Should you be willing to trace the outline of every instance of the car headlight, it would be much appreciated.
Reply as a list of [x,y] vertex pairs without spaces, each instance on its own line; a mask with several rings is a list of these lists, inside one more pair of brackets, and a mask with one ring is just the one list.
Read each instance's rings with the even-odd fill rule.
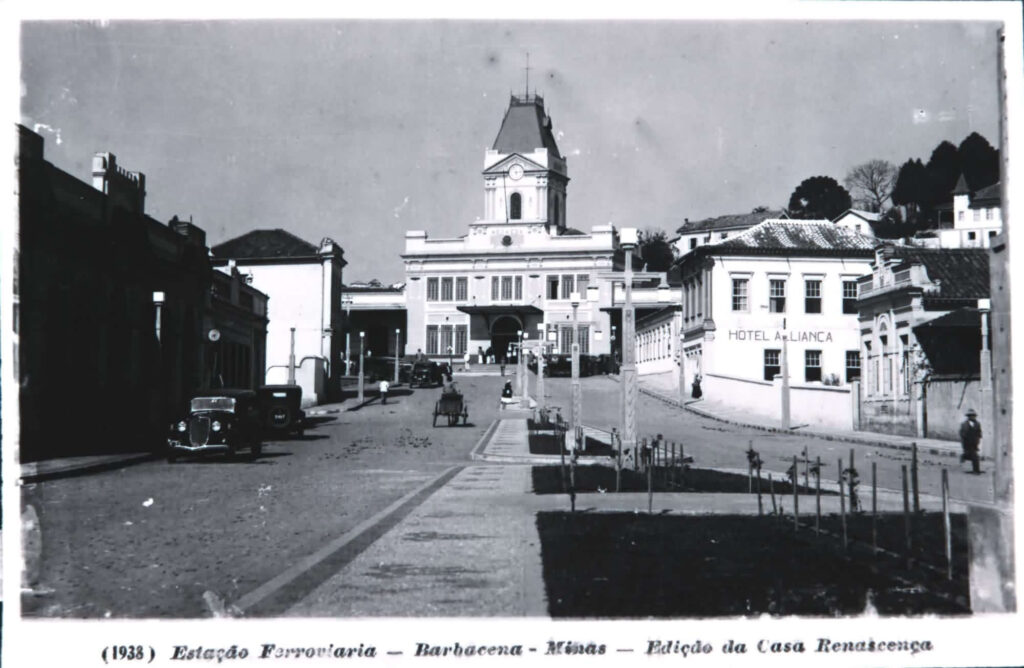
[[221,424],[220,422],[216,420],[212,422],[211,427],[214,432],[220,431],[221,429]]
[[186,431],[186,422],[184,421],[180,421],[177,425],[177,431],[182,432]]

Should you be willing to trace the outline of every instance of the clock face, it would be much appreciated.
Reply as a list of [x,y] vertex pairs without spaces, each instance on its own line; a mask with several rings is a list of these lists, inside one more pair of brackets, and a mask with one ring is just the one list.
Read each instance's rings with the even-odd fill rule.
[[523,175],[523,170],[522,166],[518,164],[513,164],[509,170],[509,177],[514,180],[520,179]]

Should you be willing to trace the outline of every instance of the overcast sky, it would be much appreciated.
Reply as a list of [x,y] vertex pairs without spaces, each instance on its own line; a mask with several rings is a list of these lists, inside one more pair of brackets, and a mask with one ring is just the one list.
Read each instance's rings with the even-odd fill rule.
[[849,168],[868,159],[925,159],[943,138],[958,144],[973,130],[998,144],[996,22],[788,22],[273,21],[223,22],[25,23],[22,32],[22,122],[44,135],[48,160],[86,181],[94,151],[113,151],[122,167],[147,174],[147,212],[163,222],[176,214],[206,228],[211,245],[258,228],[284,228],[314,243],[329,235],[346,249],[345,280],[401,281],[405,230],[425,229],[431,237],[459,236],[483,212],[482,157],[496,136],[511,91],[523,92],[527,51],[530,55],[530,87],[544,96],[560,149],[569,158],[568,224],[583,230],[604,223],[674,231],[684,220],[783,206],[800,180],[820,174],[842,180]]

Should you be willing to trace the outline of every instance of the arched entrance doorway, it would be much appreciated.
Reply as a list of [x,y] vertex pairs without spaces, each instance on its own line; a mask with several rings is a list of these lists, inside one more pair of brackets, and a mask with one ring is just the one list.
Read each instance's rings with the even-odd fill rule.
[[511,354],[510,345],[518,340],[518,332],[522,330],[522,323],[517,317],[506,315],[495,319],[491,326],[491,347],[496,361],[507,360]]

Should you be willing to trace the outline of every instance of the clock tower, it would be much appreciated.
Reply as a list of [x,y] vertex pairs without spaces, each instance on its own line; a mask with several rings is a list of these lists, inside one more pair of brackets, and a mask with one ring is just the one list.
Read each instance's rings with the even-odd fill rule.
[[566,228],[566,188],[569,180],[565,158],[560,154],[551,129],[552,123],[544,108],[543,98],[535,94],[522,96],[512,95],[500,129],[492,147],[486,151],[483,171],[485,196],[483,224],[510,226],[542,224],[550,234],[560,234]]

